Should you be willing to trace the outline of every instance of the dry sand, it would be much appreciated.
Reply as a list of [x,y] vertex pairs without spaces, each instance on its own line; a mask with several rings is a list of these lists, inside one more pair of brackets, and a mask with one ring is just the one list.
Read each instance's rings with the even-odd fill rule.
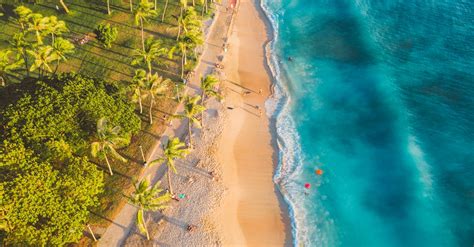
[[223,202],[217,213],[216,221],[219,227],[223,246],[239,245],[254,246],[282,246],[291,244],[286,209],[272,180],[276,163],[277,154],[271,132],[270,123],[265,113],[264,104],[269,94],[271,83],[269,72],[266,62],[264,48],[271,34],[266,19],[260,8],[259,0],[242,0],[239,5],[234,24],[234,28],[229,40],[230,46],[225,62],[226,85],[226,105],[235,109],[228,109],[227,118],[221,138],[218,153],[218,159],[223,167],[223,180],[226,190]]
[[[161,212],[150,212],[146,214],[146,221],[152,239],[148,240],[137,230],[134,221],[137,209],[130,204],[125,207],[99,242],[99,246],[286,246],[291,244],[291,236],[286,212],[286,208],[272,180],[276,163],[276,147],[271,134],[270,122],[265,113],[264,103],[269,95],[271,83],[269,70],[266,65],[264,48],[268,40],[270,31],[263,13],[260,9],[258,0],[243,0],[238,4],[234,13],[225,9],[236,0],[228,0],[219,7],[217,17],[206,40],[206,46],[195,76],[190,81],[189,88],[190,94],[199,93],[199,76],[211,73],[216,62],[222,63],[225,68],[221,76],[223,80],[221,87],[225,94],[225,103],[221,104],[213,100],[208,101],[208,110],[205,115],[205,127],[201,130],[194,129],[195,151],[185,160],[176,162],[179,174],[172,177],[175,193],[185,193],[186,198],[178,202],[173,201],[168,209]],[[171,135],[186,137],[187,121],[177,121],[164,134],[161,144]],[[146,174],[152,175],[154,181],[161,180],[164,188],[167,183],[164,166],[147,169]],[[192,232],[186,231],[187,225],[195,225],[196,229]],[[225,40],[230,47],[225,53],[222,48]],[[159,156],[161,152],[158,145],[152,156]],[[211,178],[210,171],[214,174],[215,179]]]

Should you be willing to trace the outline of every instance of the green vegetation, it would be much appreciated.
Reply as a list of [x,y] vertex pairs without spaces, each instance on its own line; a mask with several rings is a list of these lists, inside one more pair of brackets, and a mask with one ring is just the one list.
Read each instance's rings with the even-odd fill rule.
[[171,137],[167,142],[165,146],[163,147],[164,151],[164,157],[158,159],[151,162],[150,161],[150,165],[159,164],[165,162],[168,168],[167,170],[168,182],[169,190],[172,195],[173,191],[171,181],[171,171],[177,175],[177,170],[175,166],[175,160],[185,158],[190,151],[186,146],[185,143],[181,142],[178,137]]
[[[219,100],[223,100],[223,97],[216,89],[220,83],[218,78],[211,74],[201,79],[200,87],[202,92],[201,95],[201,105],[205,105],[207,98],[215,98]],[[204,112],[206,111],[202,111],[201,116],[201,124],[203,127],[204,123]]]
[[169,192],[163,193],[163,191],[160,187],[160,182],[156,183],[154,186],[150,187],[150,183],[149,179],[145,179],[141,181],[134,184],[135,190],[130,198],[130,202],[135,205],[139,208],[137,215],[136,221],[138,228],[142,233],[146,234],[147,239],[150,239],[149,233],[145,223],[144,215],[145,211],[155,211],[160,210],[166,208],[165,203],[171,200],[171,196]]
[[202,98],[198,95],[194,96],[187,96],[184,103],[184,112],[181,114],[174,117],[182,119],[187,119],[188,121],[188,133],[190,146],[191,148],[193,147],[192,138],[192,125],[193,125],[198,128],[202,128],[199,120],[198,117],[202,112],[206,110],[206,108],[198,103],[201,99]]
[[118,30],[116,27],[112,27],[109,23],[103,24],[103,23],[98,25],[95,31],[95,32],[97,36],[97,40],[102,43],[104,47],[109,48],[111,48],[113,42],[117,39],[118,35]]
[[[196,64],[197,57],[196,48],[203,43],[202,18],[196,11],[207,12],[207,0],[188,8],[186,0],[181,0],[179,4],[166,1],[113,1],[60,0],[51,2],[42,0],[28,5],[6,4],[0,5],[2,31],[0,37],[0,240],[3,245],[61,246],[80,241],[86,227],[96,239],[89,225],[106,227],[124,202],[131,202],[140,208],[137,220],[138,227],[150,238],[143,217],[144,211],[161,209],[164,203],[169,200],[171,194],[162,192],[158,185],[151,187],[146,179],[135,185],[135,192],[131,193],[134,178],[140,176],[144,158],[142,150],[150,150],[165,127],[161,121],[152,121],[158,114],[171,116],[182,98],[184,84],[180,82]],[[176,173],[175,160],[184,158],[190,151],[178,138],[171,138],[164,149],[164,157],[149,164],[165,162],[168,168],[169,191],[172,195],[171,172]],[[186,110],[184,116],[199,125],[198,116],[205,108],[198,104],[200,96],[186,98]],[[148,108],[147,114],[142,115],[144,106]],[[173,60],[174,54],[180,54],[179,59]],[[123,197],[132,194],[131,199]],[[210,96],[213,89],[205,94]]]
[[94,123],[104,115],[114,124],[122,126],[123,132],[128,137],[138,132],[140,125],[140,120],[135,114],[132,106],[128,104],[123,96],[116,94],[118,89],[101,81],[72,74],[59,76],[47,80],[25,81],[29,86],[12,85],[2,90],[1,98],[9,98],[14,104],[10,104],[0,110],[1,135],[3,142],[0,146],[1,181],[0,187],[4,189],[1,206],[5,213],[2,219],[8,223],[4,230],[8,233],[5,242],[11,244],[44,245],[61,245],[78,240],[82,235],[82,230],[89,215],[89,210],[98,203],[97,195],[103,191],[103,176],[98,166],[88,159],[89,140],[94,136]]
[[108,154],[121,161],[126,162],[127,160],[116,151],[116,148],[128,145],[130,141],[129,138],[126,138],[119,135],[121,130],[120,126],[111,127],[108,125],[108,121],[104,116],[97,121],[97,133],[96,137],[98,141],[92,142],[91,147],[91,153],[92,157],[99,157],[104,158],[107,164],[110,174],[110,175],[114,175],[107,155]]

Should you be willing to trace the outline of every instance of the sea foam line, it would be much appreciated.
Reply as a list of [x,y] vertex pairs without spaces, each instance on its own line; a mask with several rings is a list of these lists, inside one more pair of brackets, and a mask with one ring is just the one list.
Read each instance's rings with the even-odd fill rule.
[[291,222],[291,226],[294,246],[298,246],[302,236],[299,236],[299,223],[297,219],[295,200],[288,192],[288,184],[292,175],[295,174],[297,169],[302,167],[301,161],[302,153],[299,142],[300,138],[296,130],[295,124],[289,112],[291,99],[284,81],[276,54],[272,55],[271,51],[276,51],[276,46],[278,34],[278,24],[277,19],[278,13],[272,13],[264,3],[264,0],[260,0],[260,6],[270,22],[273,34],[273,38],[265,47],[266,58],[274,80],[272,96],[265,102],[265,105],[268,116],[275,121],[277,145],[278,145],[278,163],[273,180],[288,206],[289,216]]

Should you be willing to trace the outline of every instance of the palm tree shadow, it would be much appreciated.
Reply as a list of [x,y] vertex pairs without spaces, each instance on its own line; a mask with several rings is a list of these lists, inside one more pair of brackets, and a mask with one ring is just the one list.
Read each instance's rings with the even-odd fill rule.
[[197,167],[198,163],[199,165],[200,160],[199,160],[194,164],[185,160],[180,161],[182,162],[178,162],[177,161],[176,166],[180,168],[185,169],[193,173],[201,175],[208,178],[212,178],[212,176],[208,173],[210,172],[202,168]]
[[89,210],[89,212],[95,216],[96,216],[109,222],[112,224],[113,224],[125,230],[126,228],[127,230],[127,227],[123,225],[119,224],[108,218],[95,212]]
[[184,230],[186,230],[188,225],[187,223],[176,218],[171,217],[164,215],[163,216],[163,220],[171,224],[181,228]]
[[[89,159],[89,162],[93,163],[97,168],[110,175],[109,172],[108,167],[106,165],[102,165],[98,163],[94,160]],[[112,170],[114,174],[115,175],[119,175],[130,180],[133,178],[125,174],[113,169],[113,165],[112,167]]]

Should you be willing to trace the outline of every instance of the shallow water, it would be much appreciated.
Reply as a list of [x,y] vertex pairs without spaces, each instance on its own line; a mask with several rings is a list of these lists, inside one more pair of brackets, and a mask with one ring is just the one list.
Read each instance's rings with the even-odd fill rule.
[[[272,48],[274,66],[279,82],[276,86],[276,99],[269,101],[267,106],[274,110],[281,149],[281,164],[276,179],[289,202],[294,226],[295,244],[306,244],[312,246],[473,246],[474,242],[474,25],[474,2],[458,0],[417,1],[333,0],[264,0],[263,4],[270,16],[277,33]],[[323,169],[324,175],[317,176],[314,169]],[[310,189],[304,189],[305,182],[312,185]]]

